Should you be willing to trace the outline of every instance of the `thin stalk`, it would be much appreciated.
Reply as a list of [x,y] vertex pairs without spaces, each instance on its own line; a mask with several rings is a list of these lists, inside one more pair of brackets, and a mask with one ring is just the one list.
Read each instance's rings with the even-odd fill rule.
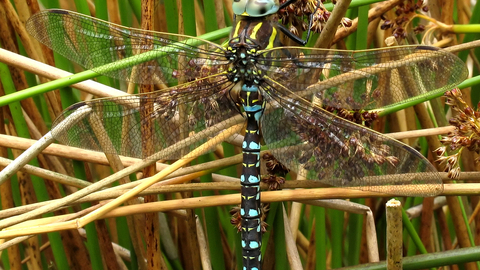
[[[349,9],[356,8],[362,6],[368,6],[375,3],[381,2],[384,0],[354,0],[350,2]],[[333,3],[325,3],[324,6],[327,10],[332,11],[334,6]]]
[[[480,254],[480,246],[475,246],[477,247],[464,248],[421,255],[411,256],[403,258],[403,269],[409,270],[418,269],[423,269],[435,267],[445,266],[464,263],[477,261]],[[383,262],[366,264],[345,268],[343,270],[365,269],[374,270],[382,270],[386,269],[386,261],[381,261]]]
[[[84,224],[89,223],[115,208],[121,204],[126,200],[134,196],[145,189],[171,173],[181,167],[190,162],[200,153],[207,150],[200,147],[190,153],[183,159],[176,162],[167,168],[156,175],[143,182],[130,191],[111,202],[107,204],[102,208],[97,210],[86,216],[78,220],[80,228]],[[237,125],[230,128],[216,136],[212,141],[222,139],[225,137],[225,134],[232,134],[244,125]],[[211,143],[210,141],[205,144],[209,145]]]
[[291,269],[301,269],[302,265],[297,247],[296,242],[296,234],[293,234],[292,229],[291,229],[289,219],[285,209],[285,204],[283,204],[281,208],[284,223],[283,227],[284,231],[284,235],[287,254],[288,261],[290,265]]
[[[141,213],[149,212],[170,211],[178,209],[187,209],[208,207],[226,205],[232,205],[240,203],[240,198],[237,193],[230,195],[218,195],[207,197],[183,199],[164,201],[142,205],[126,206],[118,208],[106,214],[103,218],[108,218]],[[303,198],[307,200],[311,200],[321,198],[343,198],[376,197],[392,197],[387,194],[381,194],[373,192],[365,192],[347,189],[335,188],[318,188],[306,190],[292,190],[261,192],[265,202],[273,202],[294,201]],[[0,237],[5,238],[56,231],[57,230],[66,230],[76,228],[77,221],[60,224],[52,224],[52,218],[42,218],[31,222],[35,222],[35,226],[27,223],[16,226],[17,228],[12,227],[8,230],[0,231]],[[468,184],[452,184],[452,193],[465,192],[471,193],[474,185]],[[480,189],[477,184],[477,193],[480,193]],[[57,199],[59,203],[65,199]],[[454,186],[463,186],[461,189]],[[50,224],[45,226],[39,226],[37,225]],[[167,180],[162,183],[169,184]],[[450,185],[447,185],[447,190],[449,190]],[[180,185],[176,187],[180,190]],[[61,216],[53,218],[63,218]]]
[[408,218],[404,209],[402,207],[402,218],[403,224],[417,248],[420,252],[420,253],[425,254],[427,253],[427,251],[424,246],[413,225]]
[[[63,247],[61,238],[59,233],[52,233],[47,235],[51,243],[56,263],[60,266],[64,267],[68,267],[68,261]],[[22,110],[20,104],[17,102],[10,105],[10,111],[12,115],[15,126],[15,129],[19,136],[29,138],[30,136],[27,126],[23,117]],[[50,199],[44,182],[36,176],[27,177],[28,177],[26,185],[32,185],[37,199],[40,201],[47,201]],[[0,76],[2,79],[2,83],[5,93],[13,93],[15,90],[15,86],[9,75],[8,67],[4,64],[0,62]],[[39,165],[37,160],[33,160],[30,164],[38,167]]]
[[[219,222],[218,224],[219,217],[218,208],[211,207],[203,210],[204,214],[203,224],[208,238],[209,250],[209,255],[212,261],[211,261],[213,269],[225,269],[225,259],[222,245],[222,241],[220,231]],[[207,155],[203,155],[198,158],[199,164],[205,164],[206,162],[214,160],[211,153]],[[195,195],[195,197],[204,196],[213,196],[215,192],[207,190]],[[212,182],[212,177],[210,173],[201,177],[201,182]]]

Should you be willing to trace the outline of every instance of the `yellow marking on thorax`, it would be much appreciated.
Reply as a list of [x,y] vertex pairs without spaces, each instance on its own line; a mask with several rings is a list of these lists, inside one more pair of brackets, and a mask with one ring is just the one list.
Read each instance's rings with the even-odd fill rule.
[[266,49],[269,49],[274,47],[274,43],[277,33],[277,32],[275,28],[272,28],[272,33],[269,40],[268,47],[267,45]]
[[237,24],[233,35],[232,38],[238,37],[238,33],[240,28],[241,21],[240,20]]
[[256,35],[263,24],[264,23],[259,23],[253,28],[252,33],[250,36],[250,38],[253,38],[251,39],[256,40]]

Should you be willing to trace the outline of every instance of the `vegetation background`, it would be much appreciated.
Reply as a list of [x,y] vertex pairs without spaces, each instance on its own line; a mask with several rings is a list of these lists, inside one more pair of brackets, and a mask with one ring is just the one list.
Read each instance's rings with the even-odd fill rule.
[[[238,176],[241,155],[238,146],[225,143],[213,153],[202,156],[192,163],[192,169],[177,179],[179,183],[191,181],[197,184],[158,185],[117,211],[111,211],[107,217],[90,222],[80,229],[75,229],[75,219],[89,213],[108,200],[114,199],[125,191],[120,188],[94,193],[66,207],[54,208],[46,215],[29,217],[30,223],[20,224],[22,233],[33,236],[16,240],[10,236],[2,241],[2,269],[242,269],[240,235],[230,222],[230,209],[240,202]],[[301,262],[305,269],[329,269],[347,267],[366,269],[372,247],[368,245],[374,239],[378,239],[378,252],[381,260],[387,259],[385,203],[387,196],[351,190],[326,189],[300,189],[289,191],[265,192],[261,200],[271,203],[266,221],[268,225],[264,240],[264,269],[298,269],[295,263]],[[350,26],[347,20],[342,26],[324,29],[325,38],[318,40],[319,34],[314,34],[307,46],[328,47],[353,50],[384,47],[386,37],[397,36],[394,42],[403,45],[406,41],[445,47],[462,44],[467,46],[457,55],[469,65],[472,79],[460,85],[465,102],[474,108],[480,99],[476,77],[479,71],[478,52],[470,49],[478,45],[469,43],[478,39],[480,6],[464,0],[430,1],[426,3],[400,0],[380,1],[355,0],[348,4],[345,0],[337,4],[337,16],[353,19]],[[129,27],[141,27],[142,16],[153,16],[152,30],[205,37],[216,42],[227,39],[232,23],[231,0],[207,0],[124,1],[106,0],[12,1],[0,0],[0,47],[73,73],[79,73],[82,68],[40,45],[25,32],[24,23],[31,15],[44,8],[61,8],[75,11]],[[457,183],[458,189],[454,190],[451,185],[445,186],[445,197],[431,198],[402,198],[404,230],[398,229],[397,236],[403,244],[405,269],[420,269],[447,266],[453,269],[479,269],[480,249],[475,247],[480,243],[478,186]],[[45,68],[0,51],[0,97],[37,85],[25,94],[31,98],[13,102],[0,99],[0,154],[13,160],[32,143],[24,138],[37,140],[48,131],[54,118],[65,108],[73,103],[92,98],[92,94],[70,87],[71,81],[59,80],[59,84],[47,84],[49,78],[64,77],[54,70],[47,78],[34,75],[48,72]],[[0,186],[2,220],[25,213],[73,193],[109,175],[114,171],[102,155],[56,146],[40,155],[29,164],[70,176],[69,178],[37,171],[22,171]],[[379,120],[375,127],[380,131],[396,132],[448,125],[451,112],[440,99],[435,99],[437,113],[412,107]],[[464,149],[457,165],[471,174],[460,173],[459,183],[476,181],[476,154]],[[438,136],[434,135],[428,140],[423,138],[403,139],[433,161],[432,151],[442,146]],[[328,201],[322,204],[316,201],[300,204],[291,201],[308,198],[344,198],[349,202]],[[96,81],[117,88],[125,88],[120,82],[99,76]],[[310,187],[316,184],[294,181],[283,188]],[[36,231],[38,225],[55,224],[47,228],[48,233]],[[370,265],[368,269],[386,268],[384,262]],[[423,9],[429,18],[412,18]],[[105,92],[104,96],[115,95],[107,88],[93,86]],[[131,165],[135,160],[121,159],[125,166]],[[419,8],[413,12],[404,12],[415,5]],[[332,3],[325,4],[326,10],[332,10]],[[143,175],[131,174],[131,181]],[[28,66],[28,72],[20,67],[22,63]],[[74,76],[67,80],[85,80]]]

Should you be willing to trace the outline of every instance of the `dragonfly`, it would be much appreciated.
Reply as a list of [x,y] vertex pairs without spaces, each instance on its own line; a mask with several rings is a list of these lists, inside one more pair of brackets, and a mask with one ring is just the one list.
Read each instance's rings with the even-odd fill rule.
[[[354,112],[386,108],[416,100],[424,100],[427,94],[444,92],[457,86],[467,75],[465,64],[453,54],[427,46],[408,46],[358,51],[318,49],[299,46],[283,46],[280,37],[281,31],[302,46],[306,41],[295,37],[276,21],[275,13],[296,0],[290,0],[281,5],[277,0],[233,0],[235,19],[229,41],[219,44],[191,36],[141,30],[125,27],[66,10],[47,10],[33,15],[26,24],[31,35],[58,53],[98,73],[135,84],[154,84],[159,89],[151,93],[96,99],[75,104],[65,110],[54,122],[54,127],[70,120],[70,116],[81,108],[89,107],[88,113],[66,131],[53,134],[61,143],[77,147],[138,158],[174,160],[183,158],[184,153],[208,142],[209,138],[225,129],[240,117],[245,129],[242,146],[243,158],[241,177],[241,228],[243,269],[261,270],[261,251],[260,150],[263,142],[274,157],[288,168],[303,177],[336,186],[408,196],[433,196],[442,192],[443,186],[436,170],[425,157],[409,146],[386,136],[340,117],[324,107],[339,108]],[[146,137],[155,142],[154,149],[143,149],[142,144]],[[142,135],[142,126],[153,122],[153,132]],[[107,138],[110,144],[102,143]],[[100,126],[103,132],[96,132]]]

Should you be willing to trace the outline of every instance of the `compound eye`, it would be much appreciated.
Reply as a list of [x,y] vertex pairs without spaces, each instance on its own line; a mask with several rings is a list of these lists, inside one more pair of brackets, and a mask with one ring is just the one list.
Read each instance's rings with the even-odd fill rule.
[[272,0],[250,0],[247,4],[246,10],[249,15],[253,17],[257,17],[264,16],[276,13],[278,11],[279,7],[278,1]]
[[239,15],[241,15],[245,13],[246,9],[247,3],[249,0],[234,0],[232,6],[234,14]]
[[279,4],[278,0],[234,0],[233,7],[234,13],[237,15],[255,17],[260,17],[276,13],[279,8]]

